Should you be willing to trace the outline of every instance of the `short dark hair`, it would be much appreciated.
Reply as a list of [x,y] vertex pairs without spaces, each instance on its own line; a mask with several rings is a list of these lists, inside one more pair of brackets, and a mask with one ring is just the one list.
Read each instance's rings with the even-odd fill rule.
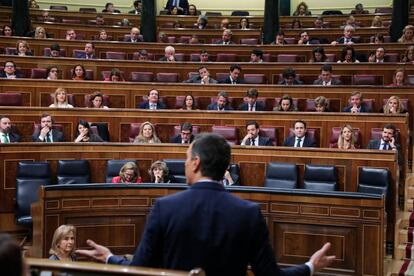
[[332,72],[332,66],[329,64],[325,64],[321,67],[321,71],[325,71],[333,73]]
[[52,123],[54,123],[54,117],[52,115],[45,113],[41,114],[41,117],[40,118],[42,119],[46,117],[49,117],[50,115]]
[[198,67],[197,71],[198,69],[198,71],[204,68],[208,70],[208,67],[205,65],[201,65],[203,66]]
[[232,64],[230,67],[230,72],[232,72],[236,69],[239,69],[237,70],[242,71],[241,66],[237,64]]
[[258,128],[260,127],[258,123],[256,122],[258,121],[252,120],[248,121],[247,121],[245,126],[246,128],[251,125],[253,125],[256,127],[254,128]]
[[303,124],[305,129],[307,129],[307,125],[305,121],[301,119],[294,121],[293,126],[295,126],[297,122],[298,123],[302,123]]
[[392,129],[393,131],[393,135],[395,138],[395,136],[397,132],[397,131],[396,127],[392,124],[387,124],[382,128],[385,129]]
[[230,163],[231,155],[231,148],[227,141],[221,136],[216,134],[210,133],[204,133],[197,136],[192,144],[191,149],[191,158],[199,157],[200,161],[200,166],[201,174],[205,177],[209,177],[216,181],[222,180],[224,174]]
[[255,88],[249,88],[246,93],[246,97],[251,98],[257,98],[259,94],[257,89]]
[[6,115],[0,115],[0,120],[4,118],[10,119],[10,117]]
[[17,276],[23,275],[23,271],[24,267],[21,250],[18,244],[13,240],[9,234],[2,233],[0,236],[0,265],[2,268],[2,275],[4,272],[4,275]]
[[253,49],[251,52],[251,54],[253,54],[260,57],[261,59],[263,56],[263,51],[261,49],[255,48],[257,49]]
[[192,134],[193,128],[192,124],[188,122],[183,122],[185,123],[181,124],[181,126],[180,130],[183,131],[190,131]]
[[92,42],[86,42],[85,45],[86,47],[86,44],[91,44],[92,48],[95,49],[95,44]]
[[283,72],[282,76],[284,76],[282,77],[286,79],[290,77],[291,77],[295,78],[296,76],[296,72],[293,68],[290,67],[286,68]]
[[54,44],[52,44],[50,48],[52,52],[54,49],[56,51],[60,51],[60,45],[56,43]]

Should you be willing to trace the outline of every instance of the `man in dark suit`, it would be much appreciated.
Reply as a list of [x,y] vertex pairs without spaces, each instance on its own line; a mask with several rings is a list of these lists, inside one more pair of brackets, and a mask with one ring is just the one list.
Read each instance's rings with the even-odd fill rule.
[[6,78],[11,79],[20,78],[24,78],[23,74],[22,74],[16,70],[16,66],[14,62],[12,61],[5,61],[4,66],[4,68],[2,72],[0,72],[0,78]]
[[41,117],[40,131],[32,135],[32,141],[35,142],[45,142],[49,143],[58,142],[64,142],[64,137],[63,133],[56,129],[53,129],[54,119],[48,114],[42,114]]
[[336,85],[340,85],[343,83],[338,79],[336,79],[332,78],[332,72],[333,70],[331,65],[329,64],[324,64],[321,68],[321,74],[319,78],[312,83],[315,85],[321,85],[325,86]]
[[244,82],[244,80],[240,78],[240,74],[242,70],[240,65],[236,64],[232,64],[230,67],[230,72],[229,76],[219,82],[219,83],[228,84],[243,84]]
[[272,146],[273,144],[270,138],[266,137],[260,136],[260,129],[259,124],[255,121],[248,121],[246,124],[246,129],[247,133],[245,137],[243,139],[241,143],[241,145],[254,146]]
[[279,81],[278,84],[283,85],[301,85],[304,83],[296,78],[296,73],[294,69],[290,67],[289,67],[285,69],[282,74],[283,80]]
[[130,11],[129,10],[129,14],[141,15],[142,11],[142,1],[140,0],[135,0],[133,4],[134,5],[134,9]]
[[124,39],[124,42],[130,42],[132,43],[143,42],[143,37],[140,33],[140,29],[136,27],[135,27],[131,28],[131,29],[129,38],[127,35]]
[[159,92],[156,90],[154,89],[150,91],[148,95],[148,100],[144,102],[139,104],[137,108],[144,109],[156,110],[159,109],[166,109],[166,108],[165,104],[159,101]]
[[229,29],[225,29],[223,30],[222,39],[216,42],[218,43],[215,43],[221,45],[225,45],[236,44],[231,40],[232,38],[232,31]]
[[76,58],[87,59],[96,59],[96,57],[94,53],[95,51],[95,47],[94,43],[90,42],[89,42],[85,44],[84,52],[79,52],[76,54]]
[[209,84],[213,84],[217,83],[217,81],[211,77],[208,69],[207,66],[203,65],[198,68],[199,75],[191,78],[183,82],[186,83],[190,83]]
[[18,142],[20,141],[20,137],[19,135],[12,132],[11,127],[11,120],[6,116],[0,116],[0,143],[4,143],[5,144],[14,142]]
[[194,139],[194,135],[192,134],[193,128],[192,124],[187,122],[186,122],[182,124],[181,123],[180,133],[179,135],[172,137],[170,141],[171,143],[184,144],[190,144]]
[[402,156],[400,150],[400,145],[396,143],[395,137],[397,132],[397,130],[395,126],[391,124],[386,124],[383,128],[382,135],[380,140],[370,140],[367,147],[368,149],[379,150],[393,150],[397,151],[398,160],[398,164],[401,165],[403,162]]
[[306,135],[307,129],[306,122],[302,120],[296,120],[294,124],[294,134],[296,135],[287,138],[284,142],[283,146],[294,147],[316,147],[316,142],[312,139]]
[[344,45],[351,45],[355,43],[357,43],[357,41],[356,39],[352,37],[355,31],[355,29],[354,27],[350,25],[346,25],[344,28],[344,36],[341,37],[331,43],[333,45],[343,44]]
[[190,186],[187,190],[173,195],[157,199],[148,218],[140,244],[135,253],[132,261],[127,261],[124,257],[112,255],[109,249],[87,239],[87,243],[93,250],[77,250],[76,253],[90,257],[102,262],[143,266],[158,267],[188,271],[196,267],[202,268],[209,275],[219,276],[224,275],[240,276],[245,274],[249,263],[253,272],[256,276],[267,275],[310,275],[333,262],[336,256],[325,256],[331,245],[327,242],[320,250],[313,254],[309,261],[305,264],[283,269],[278,268],[269,240],[269,232],[258,204],[243,200],[227,192],[220,181],[229,165],[231,157],[231,148],[224,138],[215,134],[204,134],[198,136],[188,149],[185,170],[187,181]]
[[166,46],[164,52],[165,52],[164,56],[159,59],[159,61],[173,62],[177,61],[175,59],[175,49],[174,47],[169,45],[170,46]]
[[220,91],[218,94],[216,102],[209,105],[207,109],[208,110],[215,110],[222,111],[233,110],[233,108],[229,105],[229,101],[227,92],[223,91]]
[[168,0],[165,9],[167,9],[169,12],[173,7],[177,7],[178,11],[178,14],[181,15],[186,14],[188,10],[189,6],[188,0]]
[[349,99],[349,103],[350,105],[344,108],[343,112],[358,113],[365,113],[370,112],[369,108],[364,104],[363,99],[362,93],[357,91],[353,91],[355,92],[352,92],[350,97]]
[[298,44],[301,45],[308,45],[319,44],[319,40],[318,39],[310,38],[310,37],[306,31],[304,31],[300,33],[300,39],[298,40]]
[[245,102],[238,107],[238,110],[245,111],[265,111],[265,107],[262,103],[258,102],[257,103],[257,99],[259,94],[256,88],[249,88],[246,93],[245,99],[244,97]]

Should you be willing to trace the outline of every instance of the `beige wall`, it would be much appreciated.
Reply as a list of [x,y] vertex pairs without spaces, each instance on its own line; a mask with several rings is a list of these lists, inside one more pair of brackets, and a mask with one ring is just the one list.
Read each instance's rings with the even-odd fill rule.
[[[190,4],[195,4],[199,10],[203,12],[208,11],[220,11],[224,14],[229,14],[234,10],[248,10],[251,15],[263,15],[264,5],[264,0],[211,0],[207,1],[203,0],[189,0]],[[313,14],[320,14],[323,10],[332,9],[339,9],[346,13],[353,9],[357,3],[363,3],[366,8],[373,12],[376,7],[384,7],[393,5],[391,0],[366,0],[336,1],[305,0]],[[90,0],[82,2],[81,0],[74,0],[70,1],[66,0],[37,0],[41,8],[48,8],[51,4],[56,5],[64,5],[68,6],[70,10],[77,10],[81,7],[95,7],[98,11],[102,10],[106,2],[112,1],[111,2],[115,3],[116,8],[124,12],[129,11],[132,7],[133,0],[110,0],[106,1],[98,0]],[[162,9],[168,0],[154,0],[156,3],[158,11]],[[293,13],[298,3],[303,0],[291,0],[291,9]]]

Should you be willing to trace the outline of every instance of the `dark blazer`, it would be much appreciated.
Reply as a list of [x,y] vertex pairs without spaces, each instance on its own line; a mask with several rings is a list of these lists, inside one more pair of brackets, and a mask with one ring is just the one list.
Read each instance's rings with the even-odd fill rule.
[[[256,100],[256,104],[255,111],[265,111],[265,107],[261,102],[257,102]],[[248,111],[248,103],[245,103],[241,104],[238,108],[238,110]]]
[[[259,136],[259,145],[257,146],[273,146],[272,142],[271,142],[270,138],[266,137]],[[251,139],[249,139],[246,141],[246,145],[250,145],[251,143]]]
[[[184,10],[182,11],[178,10],[179,14],[186,14],[188,10],[189,6],[188,0],[180,0],[179,3],[179,7],[180,7]],[[170,11],[173,6],[174,0],[168,0],[165,8]]]
[[142,35],[139,35],[137,41],[138,42],[132,42],[131,38],[129,37],[125,37],[123,41],[126,42],[134,43],[143,42],[144,40]]
[[[218,110],[218,106],[217,103],[215,103],[208,105],[207,111],[208,110],[216,110],[216,111]],[[225,105],[224,110],[233,110],[233,108],[231,106],[227,105]]]
[[[367,107],[364,103],[362,103],[360,109],[360,113],[366,113],[370,112]],[[349,107],[345,107],[343,110],[343,112],[351,112],[351,110],[353,106],[347,106]]]
[[[344,44],[344,42],[345,38],[343,37],[339,38],[336,40],[339,44]],[[356,43],[360,42],[356,39],[352,37],[351,38],[351,42]]]
[[127,13],[131,14],[135,14],[140,15],[142,14],[142,11],[140,11],[137,13],[136,14],[136,9],[132,9],[134,10],[131,10]]
[[[224,79],[219,81],[218,83],[227,84],[232,84],[230,78],[230,76],[228,76]],[[239,78],[235,80],[236,84],[244,84],[244,80]]]
[[[52,134],[53,143],[54,142],[64,142],[64,136],[62,132],[56,129],[53,129]],[[32,136],[32,141],[35,142],[46,142],[39,139],[39,134],[41,133],[34,133]]]
[[[171,143],[183,144],[182,143],[181,135],[177,135],[177,136],[172,137],[170,140]],[[194,135],[191,135],[190,138],[190,144],[194,139]]]
[[[342,83],[339,79],[333,78],[331,80],[331,85],[342,85]],[[316,85],[323,85],[323,81],[322,79],[318,79],[314,81],[313,84]]]
[[[224,41],[222,40],[220,40],[215,43],[218,45],[224,45]],[[229,43],[230,45],[235,44],[236,44],[236,43],[230,40]]]
[[[149,109],[149,103],[147,100],[146,102],[140,103],[137,107],[137,108],[144,109]],[[166,109],[166,105],[164,103],[160,102],[158,102],[157,105],[157,109]]]
[[[264,219],[258,204],[238,198],[227,192],[223,186],[216,182],[199,182],[192,185],[185,191],[157,199],[150,213],[139,245],[130,264],[139,266],[156,267],[189,271],[195,267],[200,267],[209,275],[219,276],[223,275],[246,276],[247,265],[250,264],[255,275],[310,275],[309,269],[305,264],[281,270],[278,266],[269,239],[269,233]],[[119,256],[113,256],[108,259],[108,263],[128,264],[127,260]]]
[[[302,81],[295,79],[293,81],[293,85],[302,85],[303,83]],[[277,83],[280,85],[286,85],[286,80],[284,79],[280,81]]]
[[[28,51],[30,52],[26,52],[26,56],[33,56],[32,52]],[[18,56],[18,53],[16,52],[15,51],[14,55]]]
[[10,143],[16,142],[20,142],[21,138],[18,134],[11,132],[10,131],[9,136]]
[[[196,76],[196,77],[191,78],[182,82],[186,83],[201,83],[201,78],[200,76]],[[208,83],[213,84],[218,83],[217,80],[214,79],[210,77]]]
[[[24,75],[21,73],[16,71],[15,74],[17,79],[18,78],[24,78]],[[0,78],[7,78],[6,74],[3,70],[1,73],[0,71]]]
[[[84,52],[77,52],[75,58],[86,59],[86,53]],[[96,57],[93,53],[92,56],[88,59],[96,59]]]
[[[315,141],[307,136],[305,136],[305,139],[303,143],[303,147],[315,147],[317,146]],[[283,146],[294,147],[294,146],[296,142],[296,136],[290,136],[292,137],[288,137],[284,142]]]
[[[367,149],[378,150],[380,149],[381,142],[381,138],[380,140],[370,140],[368,144]],[[402,150],[401,149],[400,145],[395,143],[397,154],[397,156],[398,164],[401,165],[403,164],[403,157],[400,150]]]

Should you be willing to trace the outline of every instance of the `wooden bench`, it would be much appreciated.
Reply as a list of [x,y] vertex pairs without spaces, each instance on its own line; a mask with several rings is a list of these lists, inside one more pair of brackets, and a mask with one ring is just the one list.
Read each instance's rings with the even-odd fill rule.
[[[312,253],[327,241],[332,243],[331,254],[336,255],[335,261],[325,272],[332,274],[348,273],[355,275],[382,275],[384,251],[383,245],[384,233],[384,200],[377,196],[342,193],[314,193],[307,191],[290,191],[274,189],[229,188],[234,195],[259,203],[268,225],[271,244],[275,251],[279,265],[292,265],[306,262]],[[45,257],[50,246],[53,231],[61,224],[73,224],[78,228],[76,240],[79,248],[86,247],[85,240],[92,237],[96,241],[109,247],[117,254],[133,253],[140,239],[149,209],[157,198],[178,192],[187,187],[168,185],[124,185],[118,184],[109,186],[93,185],[85,186],[81,185],[71,186],[65,185],[43,188],[40,192],[40,200],[32,209],[34,217],[34,231],[33,242],[34,256]],[[116,236],[106,234],[117,232]]]

